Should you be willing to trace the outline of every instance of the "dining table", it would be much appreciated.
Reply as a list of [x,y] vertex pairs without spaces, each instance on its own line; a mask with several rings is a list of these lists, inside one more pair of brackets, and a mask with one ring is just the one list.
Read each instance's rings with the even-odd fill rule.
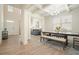
[[42,31],[41,33],[43,34],[48,33],[50,37],[52,34],[56,36],[57,35],[64,35],[66,40],[66,45],[68,45],[68,36],[74,36],[72,37],[76,36],[74,37],[79,37],[79,33],[75,32],[59,32],[47,31]]

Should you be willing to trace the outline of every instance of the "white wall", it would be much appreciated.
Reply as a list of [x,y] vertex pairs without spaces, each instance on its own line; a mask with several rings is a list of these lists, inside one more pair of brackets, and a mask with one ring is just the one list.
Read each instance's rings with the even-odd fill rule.
[[29,39],[28,34],[29,36],[29,26],[28,28],[29,24],[29,16],[27,11],[25,9],[24,12],[24,44],[26,44],[28,39]]
[[[9,6],[11,5],[4,5],[4,17],[5,23],[4,24],[8,31],[8,34],[11,35],[19,35],[19,21],[23,19],[20,17],[22,17],[20,13],[19,15],[18,8],[19,10],[18,6],[17,9],[15,6],[11,6],[14,8],[12,9],[13,11],[12,12],[8,11],[8,6]],[[14,22],[7,22],[7,20],[12,21]],[[21,10],[21,9],[20,8],[20,10]]]
[[29,11],[26,9],[22,10],[25,12],[22,14],[24,19],[22,20],[21,21],[21,26],[20,24],[21,28],[21,33],[20,38],[22,42],[24,45],[27,44],[29,39],[31,39],[31,27],[32,23],[31,25],[31,20],[33,16],[38,18],[40,22],[40,24],[43,30],[44,30],[44,17],[41,16],[37,14],[33,14]]
[[17,19],[13,19],[15,20],[10,20],[14,22],[7,22],[6,25],[8,32],[9,35],[19,35],[19,21],[18,23]]
[[3,5],[0,5],[0,45],[2,41],[2,38],[1,40],[2,35],[3,25]]
[[45,25],[44,27],[45,21],[45,17],[44,16],[40,16],[41,20],[40,18],[40,25],[43,32],[45,29]]
[[52,30],[53,26],[53,21],[51,20],[56,19],[64,19],[66,16],[71,15],[72,16],[71,20],[72,18],[72,32],[79,32],[79,8],[75,9],[70,12],[68,12],[62,13],[56,16],[54,16],[50,18],[48,17],[49,18],[45,18],[45,31],[53,31],[53,28]]
[[[33,28],[37,29],[41,29],[44,30],[44,16],[37,14],[31,14],[32,16],[32,22],[31,26],[32,30]],[[36,23],[38,20],[39,23],[39,27],[34,26],[38,23]]]
[[1,29],[2,31],[1,26],[1,4],[0,7],[0,41],[1,39]]
[[79,34],[79,8],[77,9],[75,9],[75,10],[71,12],[72,16],[72,31],[74,32],[78,32]]
[[25,8],[23,11],[24,11],[23,16],[23,18],[25,19],[21,20],[21,33],[20,38],[22,42],[24,45],[28,43],[29,35],[29,10],[28,12]]
[[45,21],[44,25],[44,29],[45,27],[44,31],[52,31],[52,27],[53,29],[52,24],[52,18],[48,16],[46,17],[45,18],[44,23]]

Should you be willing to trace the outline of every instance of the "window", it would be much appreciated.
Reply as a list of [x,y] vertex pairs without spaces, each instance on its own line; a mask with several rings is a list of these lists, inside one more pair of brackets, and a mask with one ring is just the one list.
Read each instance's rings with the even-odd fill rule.
[[53,19],[53,30],[55,31],[57,26],[61,26],[61,23],[60,20],[61,22],[60,18],[56,17]]
[[64,15],[66,16],[56,17],[53,19],[53,30],[56,30],[56,27],[59,26],[60,26],[62,30],[60,31],[72,31],[72,16],[70,15]]
[[63,30],[68,31],[72,31],[72,16],[71,15],[67,15],[67,16],[62,17],[62,26]]
[[17,8],[15,8],[15,12],[16,14],[21,15],[21,11],[22,13],[21,9]]
[[8,12],[15,12],[20,15],[21,15],[21,11],[22,13],[21,9],[17,8],[13,6],[8,5]]
[[13,6],[8,5],[8,12],[13,12]]

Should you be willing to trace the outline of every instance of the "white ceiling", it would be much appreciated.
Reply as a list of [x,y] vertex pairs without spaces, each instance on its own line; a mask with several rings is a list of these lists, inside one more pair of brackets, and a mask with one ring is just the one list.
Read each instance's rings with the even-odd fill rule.
[[48,16],[52,15],[50,16],[56,15],[62,12],[65,12],[70,11],[76,8],[79,8],[79,4],[15,4],[14,6],[18,7],[19,8],[23,8],[23,6],[26,10],[27,9],[33,13],[37,13],[44,16]]
[[67,10],[68,10],[68,9],[67,5],[54,4],[55,5],[50,5],[50,6],[44,9],[44,11],[45,11],[51,14],[51,15],[55,15],[59,14],[59,13],[64,11]]
[[27,5],[26,3],[25,7],[26,5],[26,9],[27,9],[33,13],[38,13],[44,16],[48,16],[51,15],[51,16],[59,14],[59,13],[69,11],[75,8],[78,8],[79,6],[79,4],[31,4]]

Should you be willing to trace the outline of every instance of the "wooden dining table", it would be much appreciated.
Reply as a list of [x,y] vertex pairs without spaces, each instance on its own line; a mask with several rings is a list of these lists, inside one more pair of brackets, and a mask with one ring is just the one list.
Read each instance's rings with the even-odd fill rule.
[[58,32],[46,31],[42,31],[42,34],[48,33],[50,37],[52,34],[59,35],[64,35],[66,40],[66,45],[68,45],[68,36],[72,36],[75,37],[73,36],[79,37],[79,33],[67,32]]

